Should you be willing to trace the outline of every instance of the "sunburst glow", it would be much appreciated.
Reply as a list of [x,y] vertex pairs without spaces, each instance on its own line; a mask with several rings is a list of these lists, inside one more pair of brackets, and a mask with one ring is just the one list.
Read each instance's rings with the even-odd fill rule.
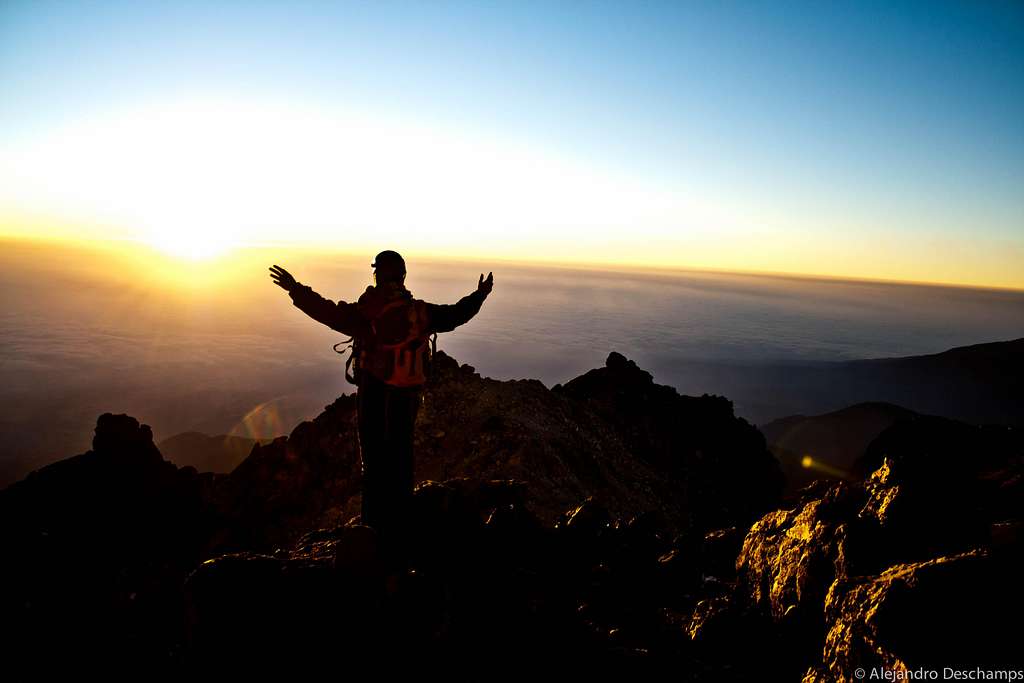
[[196,96],[135,106],[92,119],[80,119],[39,139],[25,139],[11,151],[11,178],[19,193],[69,215],[94,215],[169,254],[196,260],[216,255],[242,242],[307,241],[343,246],[376,245],[383,233],[413,249],[459,251],[471,231],[477,248],[507,249],[562,229],[575,249],[616,237],[622,226],[637,220],[664,233],[680,215],[700,215],[685,197],[602,168],[593,168],[527,145],[479,136],[473,133],[333,108],[320,109],[261,101]]
[[239,245],[230,235],[221,234],[214,230],[205,229],[200,226],[183,225],[176,228],[158,229],[152,230],[146,241],[152,246],[169,255],[191,261],[203,261],[222,255]]

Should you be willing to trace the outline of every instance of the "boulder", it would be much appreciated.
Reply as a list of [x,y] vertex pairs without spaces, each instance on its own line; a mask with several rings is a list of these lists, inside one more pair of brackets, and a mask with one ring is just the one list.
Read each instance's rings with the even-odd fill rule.
[[825,600],[825,615],[829,625],[821,664],[808,670],[804,681],[856,682],[855,670],[884,669],[895,673],[923,669],[943,672],[945,666],[958,671],[1019,669],[1017,633],[1010,625],[1018,619],[1023,605],[1019,577],[1020,565],[1003,563],[981,549],[915,563],[897,564],[878,575],[837,581]]

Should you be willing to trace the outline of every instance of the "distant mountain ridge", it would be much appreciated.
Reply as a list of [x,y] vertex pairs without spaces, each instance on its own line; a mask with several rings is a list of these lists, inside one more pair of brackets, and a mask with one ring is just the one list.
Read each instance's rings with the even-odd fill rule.
[[181,467],[190,466],[202,472],[229,473],[250,454],[254,446],[260,443],[268,443],[273,439],[255,439],[231,435],[210,436],[196,431],[191,431],[178,434],[162,440],[156,445],[166,459]]
[[874,400],[884,400],[922,412],[979,424],[986,423],[1024,425],[1024,337],[1013,340],[958,347],[935,354],[909,357],[852,361],[844,364],[850,374],[851,386],[869,390],[873,387],[885,387]]
[[952,348],[938,353],[913,356],[871,359],[851,362],[856,364],[865,363],[883,364],[894,363],[906,363],[937,367],[943,366],[964,369],[991,380],[1009,368],[1020,369],[1024,363],[1024,337],[1011,340],[981,343]]
[[695,363],[682,366],[682,370],[699,374],[703,384],[716,387],[716,391],[734,398],[739,413],[761,425],[791,415],[819,415],[862,403],[891,403],[922,414],[931,414],[975,424],[1000,424],[1024,426],[1024,337],[1012,340],[964,346],[929,355],[845,361],[787,361],[760,363],[722,361],[706,365]]
[[760,427],[772,452],[779,460],[787,479],[787,490],[794,491],[819,478],[834,478],[853,477],[855,463],[863,456],[868,445],[886,429],[897,422],[915,417],[917,413],[889,403],[869,402],[847,407],[837,411],[816,416],[795,415],[773,421]]
[[[792,492],[818,478],[858,477],[857,461],[864,456],[869,445],[887,429],[900,422],[924,419],[929,415],[956,419],[967,423],[1021,425],[1024,415],[1024,339],[954,348],[944,352],[923,356],[845,362],[824,378],[859,398],[873,391],[879,396],[902,401],[900,405],[877,400],[860,403],[820,415],[794,415],[774,420],[760,427],[772,451],[779,460],[787,478],[787,490]],[[801,377],[797,371],[794,381],[799,382]]]

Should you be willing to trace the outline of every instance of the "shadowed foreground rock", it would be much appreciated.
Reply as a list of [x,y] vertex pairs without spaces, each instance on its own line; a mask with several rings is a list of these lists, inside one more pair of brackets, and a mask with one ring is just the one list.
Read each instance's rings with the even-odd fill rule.
[[[277,557],[230,556],[206,562],[190,577],[189,593],[196,620],[191,653],[201,668],[231,666],[223,657],[223,633],[231,633],[269,653],[294,639],[302,666],[318,667],[305,648],[320,648],[325,633],[333,653],[371,653],[399,667],[407,661],[389,659],[387,652],[408,652],[417,665],[442,668],[454,680],[514,677],[541,670],[564,670],[600,679],[662,675],[669,670],[679,680],[765,680],[856,681],[855,669],[917,670],[1020,668],[1015,621],[1023,609],[1021,520],[1004,518],[1007,494],[1022,477],[1021,452],[1016,436],[983,457],[955,457],[948,451],[891,450],[866,483],[819,483],[806,489],[793,507],[768,513],[743,533],[735,528],[667,537],[649,515],[623,522],[591,499],[549,525],[528,510],[528,488],[516,481],[492,481],[483,487],[467,479],[426,483],[417,490],[412,573],[390,594],[375,562],[372,531],[353,525],[313,534]],[[288,614],[239,610],[233,597],[239,589],[244,596],[264,589]],[[364,627],[356,632],[333,616],[344,612]],[[307,597],[309,582],[324,584]],[[919,538],[906,536],[911,524]]]
[[[186,668],[199,671],[238,671],[237,651],[254,653],[244,664],[259,669],[288,663],[289,672],[307,675],[330,673],[339,661],[378,662],[383,673],[443,670],[450,680],[494,680],[553,670],[594,675],[616,671],[636,673],[683,666],[677,677],[686,680],[715,679],[723,672],[702,663],[678,615],[690,613],[701,596],[725,594],[730,583],[709,577],[702,560],[719,565],[719,560],[689,554],[684,538],[667,539],[644,517],[615,521],[603,507],[590,500],[564,514],[553,526],[538,519],[524,505],[527,489],[516,481],[491,481],[482,486],[464,479],[425,483],[416,490],[411,570],[393,584],[381,573],[373,530],[355,524],[307,534],[294,548],[271,555],[236,553],[209,560],[196,569],[185,584],[190,618]],[[681,574],[666,566],[669,556],[688,566]],[[735,529],[711,535],[735,538]]]
[[[228,554],[216,571],[253,591],[237,596],[238,613],[277,614],[293,636],[259,652],[285,654],[290,644],[318,642],[305,599],[335,606],[323,633],[361,633],[346,614],[370,608],[358,601],[374,591],[326,588],[323,562],[294,547],[312,532],[329,537],[358,516],[360,479],[354,397],[343,395],[314,420],[298,425],[289,436],[257,447],[230,475],[202,474],[164,462],[148,428],[129,416],[104,414],[98,421],[93,451],[41,469],[0,493],[0,531],[10,558],[2,567],[2,625],[13,663],[26,665],[30,679],[58,675],[64,666],[114,677],[147,666],[174,673],[191,660],[185,653],[209,653],[208,621],[192,622],[181,591],[186,576],[203,560]],[[527,586],[603,586],[611,569],[635,571],[641,556],[650,561],[637,587],[648,593],[664,573],[657,561],[677,535],[686,539],[687,554],[714,525],[742,528],[774,504],[782,487],[778,468],[758,430],[733,415],[731,403],[722,397],[682,397],[615,352],[605,366],[553,390],[534,380],[500,381],[484,378],[442,353],[417,426],[417,481],[448,480],[420,490],[417,539],[426,545],[418,557],[429,559],[416,582],[445,577],[442,594],[487,613],[494,625],[524,623],[500,615]],[[604,612],[632,601],[623,596],[610,603],[603,599],[546,612],[600,623]],[[576,549],[580,556],[569,565],[547,551],[555,525],[565,526],[555,549]],[[442,627],[476,633],[468,624],[479,617],[455,609],[461,619]],[[258,620],[234,618],[235,631],[218,633],[226,639]],[[484,584],[494,595],[486,600],[466,590]],[[590,542],[608,533],[609,555]],[[239,644],[250,655],[261,631]],[[631,528],[629,544],[615,545],[625,532],[606,529]],[[539,571],[550,566],[562,567],[555,576]],[[684,597],[692,587],[670,587]],[[491,638],[491,649],[501,648],[502,638]],[[630,630],[613,624],[620,639]],[[444,641],[461,648],[462,636]],[[55,646],[67,656],[48,657]],[[441,599],[429,590],[422,599]]]
[[0,532],[6,556],[0,567],[0,608],[7,667],[25,667],[25,680],[49,679],[58,665],[85,671],[104,671],[112,677],[139,669],[170,665],[183,634],[181,579],[208,553],[210,540],[221,523],[210,502],[216,475],[198,473],[192,468],[178,468],[163,460],[153,443],[149,427],[128,416],[105,414],[98,419],[92,451],[45,467],[0,493]]
[[864,456],[878,459],[865,482],[815,483],[777,509],[778,471],[757,431],[734,416],[727,399],[682,397],[616,353],[605,366],[550,391],[536,381],[496,382],[444,357],[418,427],[418,465],[409,574],[387,577],[381,571],[375,533],[358,523],[358,458],[352,397],[343,397],[287,437],[259,447],[230,475],[202,474],[164,462],[146,426],[127,416],[101,415],[92,452],[48,466],[0,493],[0,530],[9,558],[0,565],[6,671],[16,681],[102,673],[106,679],[264,677],[275,670],[297,678],[353,676],[369,667],[389,673],[438,671],[450,680],[519,679],[542,672],[600,679],[665,677],[686,681],[853,680],[851,667],[1015,666],[1017,632],[1004,627],[1020,615],[1022,439],[1018,431],[922,419],[882,433]]
[[[627,580],[599,564],[599,557],[610,561],[625,546],[654,543],[645,562],[630,553],[630,559],[648,570],[648,576],[638,576],[639,567],[620,567],[643,586],[656,569],[655,555],[666,544],[634,528],[572,524],[586,513],[586,506],[560,528],[545,527],[522,507],[521,490],[514,482],[493,482],[490,492],[468,487],[465,480],[420,485],[415,496],[417,542],[411,554],[411,571],[390,583],[381,572],[374,531],[356,524],[307,534],[293,549],[270,556],[247,553],[226,555],[201,564],[185,585],[190,606],[189,667],[199,670],[237,670],[236,651],[254,653],[245,666],[277,666],[286,660],[292,673],[330,673],[340,661],[378,662],[382,673],[398,673],[411,664],[431,670],[441,666],[451,680],[476,680],[501,661],[501,667],[539,665],[542,661],[572,663],[584,657],[628,657],[635,654],[629,640],[647,636],[634,631],[614,643],[607,634],[613,628],[636,630],[633,623],[603,624],[613,578]],[[594,602],[592,622],[579,616],[583,601]],[[517,501],[494,504],[512,494]]]
[[825,603],[826,622],[830,625],[824,644],[823,664],[808,671],[804,681],[857,680],[850,672],[882,668],[893,671],[930,670],[1016,669],[1020,668],[1019,630],[1012,626],[1022,604],[1019,582],[1019,567],[991,556],[990,552],[981,549],[916,563],[894,565],[875,577],[859,577],[835,584]]

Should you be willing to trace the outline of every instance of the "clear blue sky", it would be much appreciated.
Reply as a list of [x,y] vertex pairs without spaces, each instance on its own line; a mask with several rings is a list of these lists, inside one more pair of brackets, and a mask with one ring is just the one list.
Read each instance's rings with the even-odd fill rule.
[[[859,248],[856,236],[906,252],[916,239],[925,239],[924,254],[882,258],[889,266],[818,267],[816,272],[983,283],[1024,286],[1024,240],[1024,3],[1014,2],[570,2],[460,3],[52,2],[7,0],[0,5],[0,146],[45,138],[48,130],[138,104],[205,95],[353,111],[536,150],[573,165],[632,181],[661,197],[679,191],[736,207],[663,222],[647,235],[639,217],[633,236],[667,251],[659,264],[807,271],[821,258],[834,259]],[[724,239],[756,245],[765,240],[764,259],[729,257]],[[641,249],[630,251],[607,225],[607,248],[642,259]],[[546,248],[539,229],[517,243],[524,253]],[[769,244],[808,245],[806,255],[774,255]],[[0,201],[22,208],[33,200],[0,191]],[[567,258],[578,231],[550,247]],[[700,239],[675,241],[675,231],[705,230]],[[582,250],[589,260],[603,260],[597,247]],[[950,259],[960,259],[964,268],[941,272]]]

